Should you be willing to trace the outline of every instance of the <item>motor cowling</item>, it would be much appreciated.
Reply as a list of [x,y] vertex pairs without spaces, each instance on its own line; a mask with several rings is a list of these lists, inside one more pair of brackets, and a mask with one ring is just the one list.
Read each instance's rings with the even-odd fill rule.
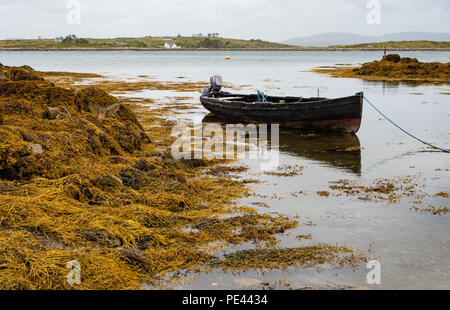
[[219,92],[221,90],[222,86],[222,77],[219,75],[215,75],[210,78],[210,85],[212,88],[213,92]]
[[211,94],[209,93],[215,94],[220,92],[222,87],[222,77],[219,75],[215,75],[210,77],[210,86],[206,89],[203,90],[203,94]]

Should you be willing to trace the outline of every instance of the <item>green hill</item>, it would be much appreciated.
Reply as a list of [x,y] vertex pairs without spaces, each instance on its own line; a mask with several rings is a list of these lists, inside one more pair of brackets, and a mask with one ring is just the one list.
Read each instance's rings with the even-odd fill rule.
[[255,39],[246,40],[216,37],[187,37],[179,36],[167,38],[168,37],[148,37],[128,38],[124,37],[103,39],[93,38],[79,38],[68,36],[61,42],[56,42],[55,39],[34,39],[12,40],[0,40],[0,49],[41,49],[45,50],[50,49],[154,49],[163,49],[166,42],[175,43],[179,48],[190,49],[251,49],[271,50],[275,49],[298,50],[317,50],[350,49],[382,49],[385,47],[393,49],[450,49],[450,42],[424,41],[396,41],[350,45],[338,45],[326,47],[307,47],[295,46]]
[[87,38],[72,40],[63,40],[66,42],[57,42],[53,39],[27,40],[0,40],[0,48],[46,49],[84,48],[114,49],[123,48],[163,48],[166,42],[174,43],[181,48],[200,48],[243,49],[276,49],[285,48],[294,49],[296,48],[288,45],[270,42],[257,39],[245,40],[222,38],[188,37],[173,37],[169,40],[165,40],[161,37],[122,38],[101,39]]
[[345,48],[366,49],[381,49],[385,47],[388,48],[414,49],[427,48],[450,48],[450,42],[446,41],[391,41],[387,42],[371,43],[352,45],[342,45],[330,46],[330,48]]

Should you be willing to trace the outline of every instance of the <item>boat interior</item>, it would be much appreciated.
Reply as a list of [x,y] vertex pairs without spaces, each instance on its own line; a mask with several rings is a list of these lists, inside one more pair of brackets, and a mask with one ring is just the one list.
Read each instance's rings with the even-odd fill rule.
[[[280,103],[280,104],[287,103],[295,103],[308,102],[325,100],[328,98],[318,97],[305,98],[301,97],[286,97],[266,96],[267,103],[266,101],[265,103],[275,104]],[[256,94],[247,95],[235,94],[224,94],[215,98],[225,101],[235,101],[253,103],[258,103]],[[264,103],[260,101],[259,101],[259,103]]]

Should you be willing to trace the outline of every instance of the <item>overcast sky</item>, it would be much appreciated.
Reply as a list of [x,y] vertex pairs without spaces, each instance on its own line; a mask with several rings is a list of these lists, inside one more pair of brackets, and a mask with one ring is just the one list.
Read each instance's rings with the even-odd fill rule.
[[21,38],[54,37],[74,33],[81,37],[108,37],[158,35],[169,35],[217,32],[224,37],[249,39],[254,38],[276,41],[326,32],[351,32],[368,35],[413,31],[440,32],[450,32],[450,0],[379,0],[381,7],[381,24],[368,24],[366,17],[369,10],[366,7],[368,0],[144,0],[78,0],[81,4],[81,24],[68,24],[66,17],[70,10],[67,6],[68,0],[0,0],[0,39]]

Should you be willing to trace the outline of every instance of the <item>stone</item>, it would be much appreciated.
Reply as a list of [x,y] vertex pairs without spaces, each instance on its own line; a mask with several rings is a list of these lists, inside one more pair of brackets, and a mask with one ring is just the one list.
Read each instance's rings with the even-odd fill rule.
[[33,142],[34,138],[32,134],[28,134],[28,133],[21,132],[22,139],[27,142]]
[[122,180],[118,177],[112,174],[107,174],[97,179],[97,184],[98,182],[101,186],[108,187],[117,187],[123,185],[123,184]]
[[247,288],[248,287],[262,286],[263,284],[263,282],[257,279],[251,278],[238,278],[232,281],[241,287]]
[[46,111],[44,113],[43,117],[50,120],[57,120],[64,119],[72,117],[71,116],[69,112],[65,107],[59,108],[47,107]]
[[106,117],[111,116],[119,111],[120,107],[120,103],[116,103],[106,107],[101,106],[90,103],[89,106],[89,111],[100,119],[102,119]]
[[43,153],[43,150],[42,145],[38,144],[33,144],[29,145],[29,147],[31,151],[31,152],[39,154]]

